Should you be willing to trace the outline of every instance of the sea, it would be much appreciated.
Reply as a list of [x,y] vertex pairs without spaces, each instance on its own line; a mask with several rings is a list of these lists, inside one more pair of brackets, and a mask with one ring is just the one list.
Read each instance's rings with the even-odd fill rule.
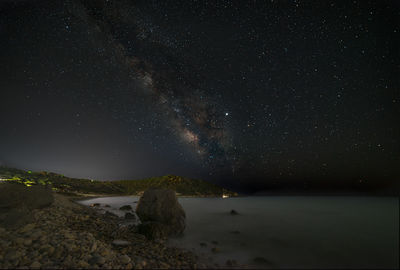
[[[169,239],[169,245],[192,250],[209,263],[225,266],[229,259],[247,268],[283,269],[304,268],[387,269],[399,269],[399,197],[329,196],[250,196],[248,197],[216,198],[178,198],[185,211],[187,226],[183,236]],[[123,205],[130,205],[135,209],[139,197],[133,196],[106,197],[84,200],[79,203],[86,205],[101,203],[100,208],[109,210],[121,216],[125,213],[118,208]],[[232,210],[237,211],[236,215],[231,214]],[[110,208],[103,208],[106,203]]]

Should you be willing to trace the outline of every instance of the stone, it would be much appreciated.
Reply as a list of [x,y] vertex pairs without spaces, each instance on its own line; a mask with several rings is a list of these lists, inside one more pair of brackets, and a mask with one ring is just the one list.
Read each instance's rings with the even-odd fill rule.
[[109,211],[107,211],[103,214],[107,217],[110,218],[117,218],[119,217],[115,214]]
[[24,243],[24,239],[22,238],[16,238],[15,241],[18,245],[22,245]]
[[90,265],[86,262],[82,260],[81,259],[78,263],[79,268],[86,268],[86,269],[90,267]]
[[138,227],[138,233],[145,235],[147,239],[152,240],[166,238],[168,235],[168,227],[165,225],[161,223],[157,222],[144,222],[146,223],[141,223]]
[[30,268],[40,268],[41,266],[40,262],[36,261],[34,261],[30,266]]
[[130,219],[135,220],[136,218],[137,217],[133,214],[129,212],[127,213],[125,213],[124,218],[126,219]]
[[32,223],[25,225],[20,231],[21,233],[25,233],[31,231],[35,228],[35,224],[33,223]]
[[[182,207],[178,202],[175,191],[168,189],[147,189],[140,198],[136,209],[136,213],[139,217],[142,223],[139,227],[139,232],[142,233],[150,238],[179,235],[183,233],[186,225],[185,223],[186,215]],[[156,230],[153,233],[152,230]]]
[[91,265],[95,265],[96,264],[100,265],[104,264],[106,260],[105,259],[105,258],[97,254],[96,254],[89,260],[89,264]]
[[131,262],[131,258],[130,257],[126,255],[122,255],[120,258],[120,259],[123,264],[127,264]]
[[116,246],[127,246],[131,244],[131,242],[125,240],[121,240],[117,239],[113,241],[112,244]]
[[232,209],[230,212],[231,215],[238,215],[238,212],[237,211]]
[[129,205],[123,205],[125,206],[121,206],[119,209],[119,210],[128,211],[132,210],[132,207]]
[[96,251],[97,247],[97,246],[96,242],[93,242],[92,246],[91,244],[90,252],[92,252]]
[[29,246],[32,244],[32,239],[28,238],[24,240],[24,245]]
[[55,249],[53,246],[49,246],[49,248],[48,246],[46,250],[48,254],[48,255],[52,255],[54,253]]

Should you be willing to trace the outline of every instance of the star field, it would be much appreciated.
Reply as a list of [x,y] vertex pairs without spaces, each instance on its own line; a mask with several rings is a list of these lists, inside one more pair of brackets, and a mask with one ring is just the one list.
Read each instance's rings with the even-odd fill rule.
[[295,186],[313,183],[350,186],[368,183],[372,186],[397,180],[399,175],[400,131],[398,120],[400,109],[399,4],[395,1],[112,1],[103,0],[91,1],[69,0],[57,4],[50,1],[4,1],[0,6],[0,29],[3,41],[0,45],[1,109],[0,161],[4,164],[23,168],[58,171],[68,175],[103,179],[138,178],[171,173],[191,177],[198,177],[237,188],[263,189],[272,183],[283,183]]

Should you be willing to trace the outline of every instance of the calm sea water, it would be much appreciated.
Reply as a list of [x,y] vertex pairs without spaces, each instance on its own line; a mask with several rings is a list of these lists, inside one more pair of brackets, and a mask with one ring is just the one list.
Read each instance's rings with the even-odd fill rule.
[[[224,265],[227,259],[235,259],[238,263],[258,268],[399,268],[399,198],[367,197],[337,197],[272,196],[268,197],[212,198],[180,198],[179,200],[186,212],[187,218],[187,227],[183,237],[170,239],[169,244],[193,250],[208,260]],[[116,211],[121,205],[130,204],[135,208],[138,197],[111,197],[86,200],[83,204],[99,203],[108,204]],[[255,257],[262,257],[267,260],[263,263],[253,262]],[[240,215],[233,215],[229,213],[234,208]],[[217,253],[210,251],[214,247],[219,249]]]

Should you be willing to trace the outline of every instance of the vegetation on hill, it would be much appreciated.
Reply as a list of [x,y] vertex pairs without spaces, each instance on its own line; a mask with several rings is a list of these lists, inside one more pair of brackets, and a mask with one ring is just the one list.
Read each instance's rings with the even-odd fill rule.
[[66,194],[99,194],[122,195],[139,195],[145,190],[149,188],[168,188],[176,191],[178,195],[185,196],[215,196],[220,197],[224,195],[231,196],[237,196],[236,192],[232,192],[211,183],[205,181],[185,178],[178,176],[170,175],[139,180],[102,181],[86,179],[69,178],[59,174],[48,172],[34,172],[5,167],[0,167],[0,181],[11,181],[27,185],[51,185],[54,191]]

